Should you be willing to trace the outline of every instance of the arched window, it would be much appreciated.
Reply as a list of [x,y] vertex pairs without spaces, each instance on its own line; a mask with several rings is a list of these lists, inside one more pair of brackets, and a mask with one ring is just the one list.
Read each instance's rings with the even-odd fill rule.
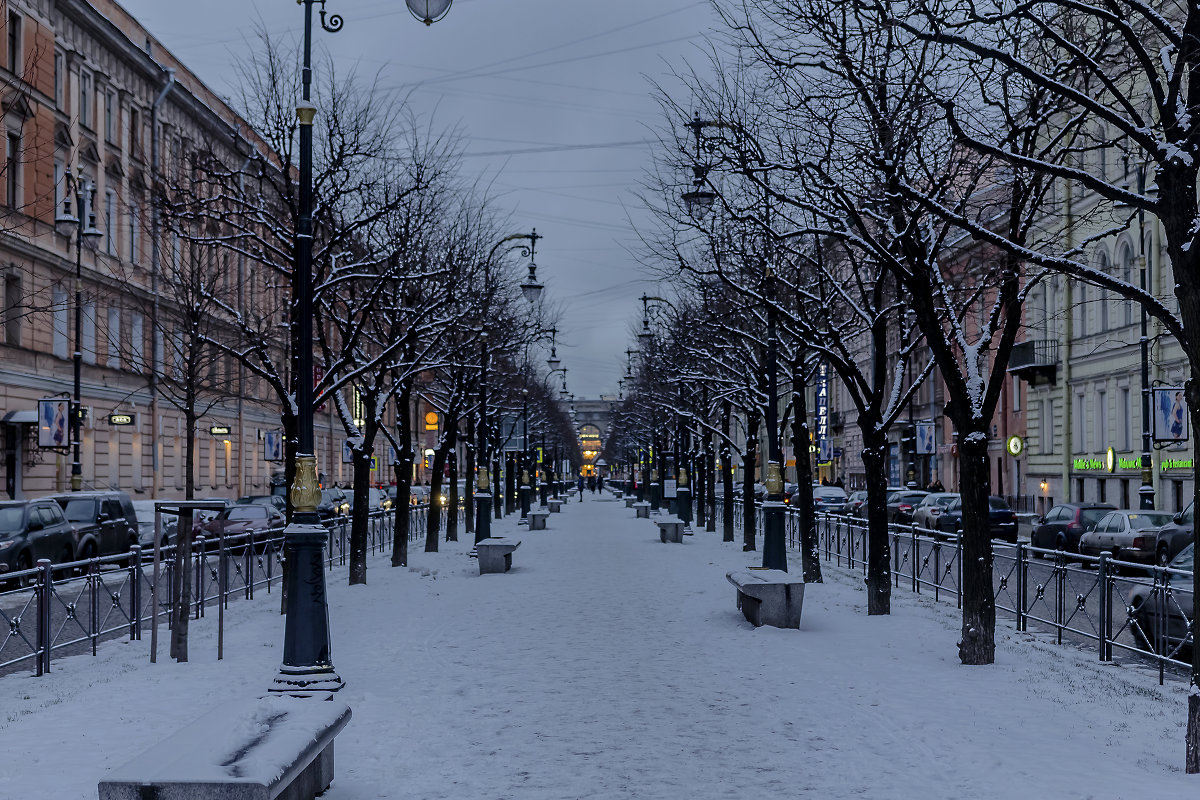
[[[1098,290],[1098,314],[1099,320],[1098,331],[1106,331],[1110,327],[1109,320],[1109,291],[1101,286]],[[1104,274],[1109,274],[1109,264],[1106,251],[1102,249],[1096,253],[1093,265],[1096,270]]]
[[[1127,284],[1136,285],[1137,278],[1134,273],[1132,245],[1127,241],[1122,241],[1118,251],[1118,263],[1120,271],[1120,279]],[[1133,301],[1125,299],[1121,301],[1122,311],[1122,323],[1127,326],[1133,324]]]

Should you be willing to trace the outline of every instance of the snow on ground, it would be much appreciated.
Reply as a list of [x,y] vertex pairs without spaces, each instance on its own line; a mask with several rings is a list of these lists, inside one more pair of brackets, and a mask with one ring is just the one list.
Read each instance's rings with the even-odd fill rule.
[[[761,558],[703,531],[680,545],[661,545],[654,525],[616,503],[589,496],[549,518],[550,531],[528,532],[505,519],[494,532],[523,539],[510,574],[479,576],[467,542],[444,544],[440,554],[411,553],[411,569],[390,569],[384,557],[371,561],[367,587],[346,588],[344,568],[329,576],[334,659],[355,717],[337,740],[337,775],[326,800],[381,798],[861,798],[1168,798],[1197,796],[1200,778],[1182,775],[1185,696],[1181,686],[1159,687],[1145,669],[1097,664],[1081,652],[1002,629],[995,666],[967,668],[956,663],[957,611],[897,592],[890,618],[867,618],[860,577],[827,565],[827,584],[808,586],[802,630],[753,629],[741,616],[724,572]],[[100,656],[56,660],[52,676],[0,678],[4,707],[0,724],[0,800],[93,798],[104,771],[125,761],[220,703],[262,695],[278,665],[282,627],[274,596],[229,606],[224,661],[215,662],[215,615],[193,625],[192,664],[148,663],[148,642],[103,644]]]

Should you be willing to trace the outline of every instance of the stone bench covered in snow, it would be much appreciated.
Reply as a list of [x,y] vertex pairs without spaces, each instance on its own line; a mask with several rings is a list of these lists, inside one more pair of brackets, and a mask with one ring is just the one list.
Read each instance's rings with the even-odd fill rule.
[[631,506],[636,512],[636,518],[649,518],[650,514],[650,503],[646,502],[639,503],[635,503]]
[[746,569],[727,572],[727,580],[737,588],[737,605],[749,622],[756,626],[764,625],[782,628],[798,628],[800,624],[804,590],[804,579],[779,570]]
[[549,499],[548,504],[549,512],[554,513],[560,513],[564,501],[557,499]]
[[664,543],[670,542],[681,543],[683,534],[684,522],[680,519],[676,517],[666,517],[654,521],[660,532],[660,540]]
[[528,514],[529,530],[546,530],[549,511],[535,511],[531,510]]
[[327,790],[334,777],[334,739],[351,718],[351,709],[344,703],[275,695],[219,707],[105,776],[98,784],[99,800],[309,800]]
[[479,565],[480,574],[495,573],[503,573],[511,569],[512,554],[521,544],[520,540],[510,539],[502,537],[492,537],[476,542],[476,549]]
[[636,501],[636,495],[626,495],[623,499],[625,503],[625,508],[632,508]]

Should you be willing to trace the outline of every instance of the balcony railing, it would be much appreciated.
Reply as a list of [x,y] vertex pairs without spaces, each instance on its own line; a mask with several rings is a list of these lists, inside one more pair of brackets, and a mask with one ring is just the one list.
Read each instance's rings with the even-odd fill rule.
[[1059,344],[1057,340],[1047,339],[1036,339],[1017,343],[1013,347],[1009,362],[1008,371],[1034,384],[1055,382],[1059,363]]

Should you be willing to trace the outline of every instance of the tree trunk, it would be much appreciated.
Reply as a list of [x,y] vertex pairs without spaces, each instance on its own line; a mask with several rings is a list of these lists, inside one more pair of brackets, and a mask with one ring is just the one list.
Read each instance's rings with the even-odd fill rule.
[[448,452],[444,439],[435,452],[432,469],[429,500],[430,504],[428,510],[425,552],[438,552],[438,540],[441,528],[442,498],[445,468]]
[[756,532],[755,528],[756,512],[754,489],[756,475],[758,434],[760,422],[756,415],[749,413],[747,421],[747,435],[743,459],[743,511],[744,517],[743,526],[743,551],[756,551]]
[[803,568],[803,576],[806,583],[818,583],[823,581],[820,562],[819,541],[814,510],[813,477],[809,430],[807,418],[806,388],[802,358],[793,371],[793,450],[795,458],[797,477],[797,490],[791,501],[798,510],[798,520],[800,528],[800,545]]
[[962,539],[961,561],[963,606],[961,640],[959,644],[959,659],[965,665],[984,665],[994,663],[995,643],[995,603],[993,593],[993,563],[988,496],[989,472],[986,431],[972,429],[971,421],[952,418],[959,433],[959,480],[962,516]]
[[708,483],[707,479],[708,459],[708,448],[711,444],[711,436],[707,434],[703,441],[702,450],[694,461],[694,473],[691,478],[691,483],[695,488],[696,520],[697,528],[704,528],[707,524],[707,497]]
[[458,487],[457,421],[453,421],[449,430],[449,451],[447,455],[449,470],[448,502],[446,508],[446,541],[458,541],[459,506],[460,498]]
[[734,482],[732,458],[732,450],[730,445],[731,423],[731,404],[727,401],[723,404],[722,415],[722,431],[724,435],[722,442],[722,464],[721,468],[724,500],[722,513],[723,541],[728,542],[734,542]]
[[[1185,768],[1187,774],[1200,773],[1200,647],[1196,643],[1197,635],[1193,633],[1191,651],[1191,668],[1186,735]],[[1193,438],[1200,429],[1200,378],[1192,377],[1185,383],[1185,394],[1188,405]],[[1193,569],[1191,620],[1200,619],[1196,614],[1200,609],[1200,569]],[[1200,508],[1200,469],[1194,469],[1193,508]],[[1193,551],[1200,550],[1200,541],[1193,526]]]
[[475,532],[475,509],[474,496],[475,492],[476,454],[475,448],[476,436],[476,424],[473,415],[468,422],[468,429],[466,441],[464,446],[466,458],[464,474],[465,478],[464,485],[465,490],[464,505],[465,532],[472,534]]
[[874,422],[860,424],[864,442],[862,459],[866,473],[867,491],[867,577],[868,615],[890,615],[891,578],[890,565],[890,543],[888,533],[887,506],[887,440],[885,435],[879,432]]
[[369,415],[363,430],[364,436],[364,443],[362,447],[353,451],[353,493],[354,501],[352,510],[350,546],[349,585],[366,584],[369,514],[368,500],[370,487],[371,453],[370,442],[374,440],[375,430],[372,420],[375,410],[372,405],[368,404],[366,410]]
[[705,453],[706,464],[705,471],[707,514],[705,532],[716,532],[716,457],[713,437],[710,431],[706,446]]
[[[193,515],[190,510],[183,510],[177,521],[173,626],[171,633],[170,656],[180,662],[188,662],[188,635],[192,586],[192,537]],[[185,442],[185,500],[194,500],[195,472],[195,433],[197,421],[193,403],[189,402],[184,414],[187,428]]]
[[412,448],[412,415],[411,404],[412,378],[402,382],[396,401],[399,445],[397,456],[398,462],[396,468],[397,493],[395,510],[396,514],[396,524],[394,528],[391,562],[392,567],[407,566],[408,547],[410,523],[411,483],[415,454]]

